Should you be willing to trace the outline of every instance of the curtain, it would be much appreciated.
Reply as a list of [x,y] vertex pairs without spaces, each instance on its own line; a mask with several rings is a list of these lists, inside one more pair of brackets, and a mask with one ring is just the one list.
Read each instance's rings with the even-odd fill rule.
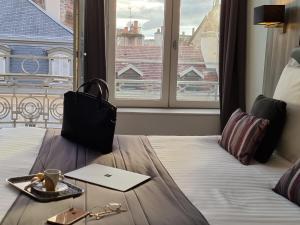
[[85,15],[84,30],[85,34],[84,39],[84,46],[86,55],[84,61],[84,80],[85,82],[93,78],[100,78],[106,81],[106,65],[105,42],[105,21],[104,0],[85,0]]
[[235,111],[238,107],[245,111],[245,75],[246,53],[246,41],[247,19],[247,0],[222,0],[221,8],[220,29],[220,51],[219,58],[220,100],[220,109],[221,131],[223,130],[227,122],[233,111]]

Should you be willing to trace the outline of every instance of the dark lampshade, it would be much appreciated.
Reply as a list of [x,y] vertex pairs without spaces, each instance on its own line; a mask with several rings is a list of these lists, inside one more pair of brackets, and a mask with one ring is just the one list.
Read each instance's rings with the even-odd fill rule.
[[285,5],[261,5],[263,6],[256,7],[254,10],[254,24],[257,25],[274,26],[284,23],[285,17]]

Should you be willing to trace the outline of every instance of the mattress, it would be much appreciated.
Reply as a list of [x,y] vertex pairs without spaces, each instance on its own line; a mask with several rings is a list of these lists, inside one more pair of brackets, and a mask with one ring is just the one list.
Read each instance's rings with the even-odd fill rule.
[[18,191],[11,187],[6,183],[6,178],[19,176],[23,176],[25,174],[29,174],[33,164],[39,152],[45,133],[45,129],[33,128],[4,128],[0,130],[0,200],[0,221],[14,202],[19,193]]
[[254,161],[250,166],[245,166],[240,163],[232,156],[222,149],[217,142],[219,136],[197,137],[182,137],[150,136],[149,140],[160,160],[179,187],[187,197],[200,211],[206,218],[211,225],[275,225],[300,225],[300,208],[296,205],[279,195],[273,192],[272,189],[276,184],[284,172],[290,167],[290,163],[282,158],[274,154],[271,159],[267,164],[260,164]]

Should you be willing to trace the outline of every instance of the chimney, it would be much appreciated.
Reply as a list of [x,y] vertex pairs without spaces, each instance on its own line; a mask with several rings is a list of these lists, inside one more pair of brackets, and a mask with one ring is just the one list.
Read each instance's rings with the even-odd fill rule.
[[133,30],[133,31],[135,34],[139,33],[138,21],[134,21]]
[[45,0],[45,9],[46,11],[50,16],[58,21],[60,21],[60,11],[61,13],[60,5],[60,1],[62,0]]
[[195,32],[195,28],[192,28],[192,34],[196,33]]

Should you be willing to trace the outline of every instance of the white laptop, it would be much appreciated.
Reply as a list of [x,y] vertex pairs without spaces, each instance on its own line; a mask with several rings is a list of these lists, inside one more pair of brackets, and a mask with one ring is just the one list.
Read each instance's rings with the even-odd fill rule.
[[98,164],[92,164],[85,167],[72,171],[63,175],[67,177],[72,178],[83,181],[98,185],[109,188],[125,192],[126,191],[151,178],[148,176],[119,169]]

